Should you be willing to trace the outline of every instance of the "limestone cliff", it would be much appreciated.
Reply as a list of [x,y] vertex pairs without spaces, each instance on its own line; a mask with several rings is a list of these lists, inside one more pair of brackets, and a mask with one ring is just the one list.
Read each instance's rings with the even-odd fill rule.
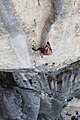
[[[71,115],[74,111],[71,108],[74,100],[76,106],[77,104],[75,98],[79,103],[80,95],[80,0],[0,0],[0,120],[58,120],[68,120],[68,116],[67,118],[66,115],[70,115],[69,120],[71,119]],[[36,52],[32,50],[32,46],[35,46],[35,48],[41,47],[45,45],[46,41],[50,42],[52,50],[52,54],[50,55],[41,57],[40,52]],[[72,112],[70,114],[66,113],[70,111]],[[76,109],[80,109],[79,105]]]
[[[80,1],[78,0],[51,0],[44,0],[46,1],[40,0],[24,0],[26,1],[18,0],[19,1],[13,0],[1,0],[0,3],[0,68],[4,69],[5,68],[13,69],[16,68],[27,68],[36,66],[40,66],[46,63],[48,63],[52,67],[54,62],[56,67],[58,65],[63,63],[67,63],[70,61],[76,61],[77,58],[78,60],[80,56],[79,52],[80,52],[80,25]],[[39,52],[34,52],[32,49],[33,44],[36,48],[44,45],[46,41],[50,41],[53,52],[52,55],[41,57]]]

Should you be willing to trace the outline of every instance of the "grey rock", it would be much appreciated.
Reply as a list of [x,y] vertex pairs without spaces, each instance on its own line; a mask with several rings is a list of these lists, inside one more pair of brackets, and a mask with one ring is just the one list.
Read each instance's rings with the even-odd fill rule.
[[[65,107],[66,106],[68,101],[74,97],[80,97],[80,78],[79,80],[80,72],[80,68],[79,70],[80,65],[80,61],[76,61],[76,62],[58,70],[52,73],[51,73],[47,71],[47,73],[42,73],[42,70],[40,73],[40,67],[38,73],[38,69],[37,67],[37,71],[33,70],[19,70],[8,73],[6,72],[1,72],[0,75],[0,80],[1,78],[0,85],[0,118],[3,120],[8,120],[6,119],[15,120],[39,120],[44,118],[46,120],[50,120],[61,119],[63,118],[59,115],[62,111],[63,107]],[[52,88],[50,87],[54,88],[55,86],[55,93]],[[55,85],[51,83],[54,81]],[[11,76],[10,78],[7,76]],[[11,75],[8,74],[13,74]],[[8,77],[8,81],[7,79]],[[25,79],[25,83],[24,81]],[[54,93],[52,93],[53,91]],[[4,81],[6,82],[3,82]]]
[[40,114],[42,114],[46,115],[48,120],[54,120],[58,117],[61,112],[63,105],[57,100],[53,98],[51,99],[47,100],[49,99],[42,99],[41,102],[40,110]]
[[40,105],[40,98],[38,93],[33,91],[21,90],[21,93],[23,105],[22,104],[23,114],[24,112],[27,116],[26,119],[29,120],[36,120],[39,113]]

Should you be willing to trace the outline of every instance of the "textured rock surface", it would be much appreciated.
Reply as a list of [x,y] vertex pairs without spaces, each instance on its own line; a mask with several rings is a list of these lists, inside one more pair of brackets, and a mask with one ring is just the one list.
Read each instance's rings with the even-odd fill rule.
[[[13,120],[13,119],[18,120],[37,120],[38,116],[39,115],[44,114],[48,120],[55,120],[56,117],[57,119],[57,115],[58,117],[62,109],[62,103],[56,99],[55,100],[52,96],[52,98],[49,97],[47,93],[42,93],[45,91],[41,92],[43,91],[37,91],[34,89],[30,90],[32,89],[25,89],[24,87],[22,88],[18,86],[15,85],[14,88],[11,84],[11,86],[8,86],[8,89],[5,85],[1,87],[0,88],[0,119],[3,120],[10,120],[8,119]],[[56,109],[56,113],[55,111]]]
[[50,41],[51,44],[53,49],[53,53],[52,55],[48,57],[44,57],[43,61],[42,59],[38,59],[38,64],[46,63],[45,62],[45,61],[52,64],[54,61],[56,66],[57,66],[57,65],[65,62],[66,63],[71,60],[74,61],[79,57],[80,57],[80,1],[78,0],[62,0],[62,9],[59,16],[58,17],[56,21],[51,27],[51,29],[47,36],[47,40]]
[[76,116],[76,111],[78,111],[78,120],[80,120],[80,99],[76,98],[74,98],[68,103],[67,107],[65,107],[62,112],[63,113],[61,113],[64,118],[64,120],[70,120],[72,116]]
[[[8,73],[3,72],[4,70],[0,73],[0,119],[3,120],[44,120],[54,120],[58,118],[61,120],[64,118],[61,115],[62,107],[67,105],[67,101],[71,100],[74,96],[80,98],[80,61],[76,61],[80,59],[80,25],[79,27],[80,21],[80,0],[44,0],[46,1],[40,0],[24,0],[26,1],[18,0],[0,0],[0,69],[4,69]],[[32,51],[32,44],[36,47],[43,46],[47,40],[51,43],[53,52],[52,55],[41,58],[40,53]],[[28,69],[18,69],[20,68],[30,68]],[[36,66],[36,68],[33,67]]]
[[[66,109],[61,113],[63,106],[64,107],[67,105],[67,103],[69,107],[71,105],[71,101],[69,104],[68,103],[71,99],[75,97],[80,98],[80,61],[78,61],[70,65],[68,65],[62,69],[56,70],[54,72],[50,71],[42,73],[42,72],[39,67],[36,71],[35,69],[29,70],[15,70],[11,73],[7,72],[8,73],[2,72],[0,72],[0,118],[1,120],[5,120],[9,119],[11,120],[15,119],[20,120],[42,120],[43,118],[46,120],[53,120],[57,119],[58,116],[60,120],[64,119],[62,117],[63,116],[64,118],[64,114],[66,114],[68,110]],[[61,117],[60,113],[63,115]],[[77,103],[74,100],[75,104]],[[74,108],[76,111],[77,107],[76,109]],[[13,73],[13,77],[12,75]]]
[[30,59],[29,58],[28,47],[26,41],[27,43],[27,38],[24,32],[19,24],[18,20],[16,18],[13,7],[11,0],[0,0],[0,68],[21,68],[19,67],[24,68],[26,67],[24,66],[31,67]]
[[[79,9],[80,1],[78,0],[61,0],[49,0],[51,1],[45,0],[46,1],[40,0],[24,0],[26,1],[18,0],[19,1],[13,0],[0,0],[0,67],[1,69],[6,68],[11,68],[9,69],[16,68],[25,68],[32,67],[35,65],[39,66],[43,64],[48,63],[52,66],[53,66],[53,62],[55,62],[55,66],[65,62],[67,63],[71,60],[74,61],[78,58],[80,57],[80,30],[80,25],[79,27],[80,21],[80,7]],[[49,56],[44,56],[42,59],[39,52],[36,52],[32,51],[32,44],[36,47],[42,46],[44,45],[46,41],[50,41],[53,50],[53,54]]]
[[[39,40],[35,42],[40,45],[40,43],[43,27],[45,24],[46,19],[49,19],[47,22],[47,24],[50,19],[51,21],[52,16],[51,11],[51,6],[52,8],[50,1],[48,3],[48,0],[45,1],[40,3],[40,5],[38,5],[38,1],[35,0],[34,2],[29,0],[21,1],[1,0],[0,3],[0,57],[0,67],[1,69],[5,68],[9,69],[16,68],[24,68],[33,67],[33,59],[31,51],[32,51],[32,47],[34,39]],[[36,25],[39,24],[38,26]],[[41,6],[42,4],[42,8]],[[30,57],[31,55],[31,59]],[[37,12],[38,11],[40,12]]]

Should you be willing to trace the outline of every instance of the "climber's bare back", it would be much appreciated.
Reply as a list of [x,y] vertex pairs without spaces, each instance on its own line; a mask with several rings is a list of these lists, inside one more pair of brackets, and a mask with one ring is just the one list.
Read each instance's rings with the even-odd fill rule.
[[52,53],[52,49],[49,42],[47,42],[45,46],[41,48],[42,47],[35,49],[33,46],[32,50],[36,51],[40,51],[42,53],[40,54],[46,55],[50,55]]

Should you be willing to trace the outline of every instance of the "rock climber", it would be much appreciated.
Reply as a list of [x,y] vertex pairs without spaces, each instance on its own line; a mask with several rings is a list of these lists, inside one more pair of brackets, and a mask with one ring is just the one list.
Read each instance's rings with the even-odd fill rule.
[[49,42],[48,41],[44,47],[37,48],[36,50],[33,46],[32,50],[36,51],[40,51],[43,55],[50,55],[52,53],[52,49]]

